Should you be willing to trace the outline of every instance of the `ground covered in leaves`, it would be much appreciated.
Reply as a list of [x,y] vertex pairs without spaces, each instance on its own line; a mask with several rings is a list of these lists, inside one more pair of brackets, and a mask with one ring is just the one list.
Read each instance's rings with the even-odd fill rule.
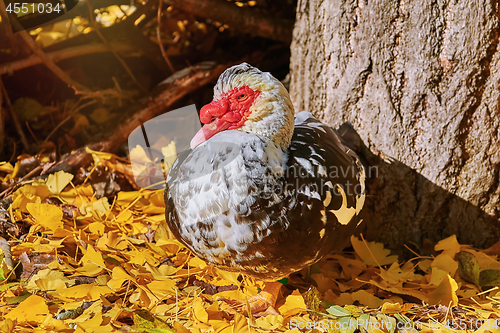
[[305,271],[292,275],[281,291],[276,308],[278,314],[258,318],[237,312],[223,299],[244,300],[255,295],[266,286],[264,282],[211,267],[193,255],[171,235],[164,223],[163,190],[131,189],[126,191],[122,181],[131,179],[130,165],[111,154],[93,152],[94,164],[91,169],[76,176],[63,170],[48,172],[52,166],[47,163],[38,178],[16,183],[25,156],[14,165],[0,163],[0,176],[3,184],[10,184],[0,208],[0,230],[7,239],[0,239],[0,332],[32,331],[85,332],[330,332],[351,333],[355,331],[367,332],[466,331],[490,332],[500,331],[500,293],[497,286],[500,282],[499,244],[481,251],[459,244],[453,235],[435,245],[432,255],[422,256],[417,253],[410,261],[401,261],[381,244],[369,242],[355,237],[351,239],[353,251],[332,255]]

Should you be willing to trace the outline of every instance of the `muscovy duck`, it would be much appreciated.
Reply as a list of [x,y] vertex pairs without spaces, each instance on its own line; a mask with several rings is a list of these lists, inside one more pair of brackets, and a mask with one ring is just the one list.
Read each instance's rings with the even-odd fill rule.
[[313,264],[329,253],[345,246],[358,224],[358,217],[365,200],[365,172],[357,155],[343,144],[332,128],[320,122],[307,112],[300,112],[294,116],[294,109],[286,88],[269,73],[260,70],[243,62],[226,70],[219,78],[214,90],[213,101],[201,109],[200,118],[204,125],[191,141],[191,149],[180,155],[169,171],[165,195],[167,223],[175,236],[195,254],[210,264],[225,270],[241,272],[267,281],[279,279]]

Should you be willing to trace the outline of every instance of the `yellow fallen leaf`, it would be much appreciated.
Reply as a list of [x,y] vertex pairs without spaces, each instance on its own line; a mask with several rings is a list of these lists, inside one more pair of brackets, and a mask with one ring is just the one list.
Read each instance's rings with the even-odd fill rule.
[[225,270],[215,269],[217,276],[225,280],[231,281],[234,284],[238,286],[240,285],[240,282],[238,280],[240,273],[224,271]]
[[391,264],[398,261],[398,256],[394,255],[390,255],[390,250],[384,248],[384,246],[382,243],[372,242],[365,242],[361,240],[354,236],[351,236],[351,243],[357,255],[362,259],[365,264],[373,266],[382,266]]
[[48,269],[44,269],[39,271],[31,278],[26,286],[28,290],[36,290],[47,291],[59,289],[66,288],[66,284],[73,284],[74,282],[65,277],[63,272]]
[[307,309],[304,299],[296,289],[291,295],[287,296],[286,300],[284,305],[283,305],[278,309],[280,313],[284,316],[290,316],[295,315],[303,311],[301,310],[303,309]]
[[15,320],[19,323],[24,322],[31,322],[40,323],[44,320],[46,315],[49,314],[49,309],[44,298],[36,295],[31,295],[10,312],[3,317],[7,319]]
[[458,268],[458,262],[453,259],[450,255],[443,253],[439,255],[432,261],[431,268],[435,267],[450,274],[452,276],[454,276]]
[[429,283],[429,284],[437,286],[443,281],[443,279],[447,277],[448,273],[447,271],[444,271],[436,267],[434,267],[432,268],[431,277]]
[[60,194],[64,189],[71,181],[74,177],[72,174],[64,172],[65,171],[59,171],[53,174],[50,174],[46,180],[46,183],[47,187],[52,194]]
[[14,332],[14,328],[16,327],[16,321],[12,319],[3,318],[5,319],[0,322],[0,331],[3,332]]
[[403,287],[401,281],[399,284],[395,285],[390,285],[385,281],[383,280],[379,282],[373,280],[369,280],[371,281],[367,282],[378,287],[384,290],[389,291],[393,293],[405,295],[409,295],[417,298],[426,302],[428,301],[428,294],[424,292],[414,289],[407,288]]
[[54,295],[56,294],[60,297],[67,299],[82,299],[86,301],[95,301],[101,297],[99,296],[113,293],[113,290],[106,286],[99,286],[92,284],[81,284],[83,285],[78,285],[68,288],[62,289],[57,291]]
[[167,295],[175,294],[176,284],[175,280],[170,279],[168,280],[155,280],[147,284],[148,289],[160,300],[164,299]]
[[381,312],[384,313],[400,312],[402,309],[401,304],[397,303],[384,303],[382,306]]
[[193,257],[189,260],[188,265],[191,267],[196,267],[203,268],[207,266],[207,264],[201,259],[197,257]]
[[88,227],[90,232],[93,234],[101,236],[103,235],[105,230],[105,226],[104,223],[98,221],[91,223]]
[[78,268],[77,271],[78,273],[82,273],[88,276],[95,276],[101,273],[106,267],[101,253],[94,250],[93,246],[88,246],[86,252],[80,261],[80,264],[83,264],[83,267]]
[[435,290],[428,295],[428,300],[429,304],[434,305],[441,305],[453,307],[458,304],[458,298],[456,293],[458,286],[455,280],[448,274],[447,277],[443,279],[443,281],[437,286]]
[[242,332],[249,333],[254,333],[255,331],[249,324],[248,320],[249,319],[238,313],[234,316],[234,321],[233,325],[232,330],[233,333],[244,333]]
[[381,299],[377,297],[365,290],[359,290],[357,291],[352,293],[352,299],[359,302],[364,305],[368,306],[368,307],[373,309],[377,308],[385,302]]
[[197,299],[194,304],[192,312],[194,319],[203,323],[208,323],[208,314],[205,309],[200,299]]
[[129,263],[134,264],[136,264],[142,266],[146,263],[155,266],[158,264],[158,260],[154,258],[154,257],[151,252],[145,249],[134,249],[133,251],[126,252],[126,255],[130,256],[129,257]]
[[192,332],[183,326],[183,325],[176,321],[176,322],[173,323],[173,326],[176,332],[179,333],[190,333]]
[[284,320],[283,316],[279,315],[266,315],[268,316],[257,318],[255,322],[254,326],[258,328],[270,331],[272,331],[276,330],[282,326]]
[[[94,216],[98,218],[108,213],[111,208],[109,204],[108,199],[104,197],[97,200],[96,201],[89,203],[85,203],[85,202],[79,207],[80,213],[84,216]],[[96,216],[95,213],[99,213]],[[94,213],[94,215],[91,214]]]
[[11,163],[7,162],[0,162],[0,172],[11,173],[14,171],[14,168]]
[[127,248],[129,244],[128,243],[125,237],[118,232],[116,231],[111,231],[101,236],[103,237],[100,237],[96,244],[96,247],[104,251],[105,251],[111,248],[114,249],[119,250],[123,250]]
[[434,250],[437,251],[443,251],[442,254],[444,254],[448,255],[453,258],[454,257],[456,253],[460,252],[460,245],[457,240],[456,235],[453,235],[449,237],[440,241],[434,246]]
[[43,203],[27,203],[26,207],[28,211],[33,217],[35,219],[35,223],[47,229],[54,231],[59,228],[62,228],[63,224],[62,220],[63,214],[62,209],[54,205]]
[[[97,332],[95,331],[102,332],[106,332],[106,330],[101,330],[102,328],[100,326],[103,321],[102,314],[101,312],[96,312],[93,317],[85,321],[81,322],[77,324],[79,327],[83,329],[87,332]],[[110,328],[109,332],[112,332],[111,327]]]
[[128,281],[135,282],[135,279],[126,272],[125,271],[122,267],[117,266],[113,268],[112,273],[112,278],[107,284],[110,288],[116,291],[116,290],[120,289],[123,283],[123,282]]
[[135,200],[141,197],[142,197],[142,193],[137,191],[131,191],[127,192],[123,191],[124,192],[119,192],[116,201],[117,204],[123,207],[128,205],[132,203]]

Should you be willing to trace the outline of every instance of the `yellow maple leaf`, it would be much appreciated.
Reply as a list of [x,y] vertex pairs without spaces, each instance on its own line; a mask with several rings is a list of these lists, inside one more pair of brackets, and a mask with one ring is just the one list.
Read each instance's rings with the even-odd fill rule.
[[26,207],[28,211],[33,217],[35,219],[35,223],[49,230],[54,231],[59,228],[62,228],[63,224],[62,220],[63,214],[62,209],[54,205],[43,203],[27,203]]

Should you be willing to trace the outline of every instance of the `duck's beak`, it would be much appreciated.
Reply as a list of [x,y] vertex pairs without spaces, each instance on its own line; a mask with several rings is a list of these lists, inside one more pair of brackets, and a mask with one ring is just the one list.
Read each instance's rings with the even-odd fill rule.
[[192,150],[197,146],[203,142],[207,140],[217,133],[222,131],[226,129],[230,126],[230,123],[226,121],[220,119],[228,110],[228,101],[224,98],[212,102],[202,107],[200,111],[200,119],[202,123],[206,124],[196,134],[191,141],[190,146]]
[[190,144],[191,149],[193,149],[197,146],[210,138],[214,135],[222,131],[227,129],[231,123],[222,120],[217,118],[212,122],[203,126],[196,134],[191,141]]

